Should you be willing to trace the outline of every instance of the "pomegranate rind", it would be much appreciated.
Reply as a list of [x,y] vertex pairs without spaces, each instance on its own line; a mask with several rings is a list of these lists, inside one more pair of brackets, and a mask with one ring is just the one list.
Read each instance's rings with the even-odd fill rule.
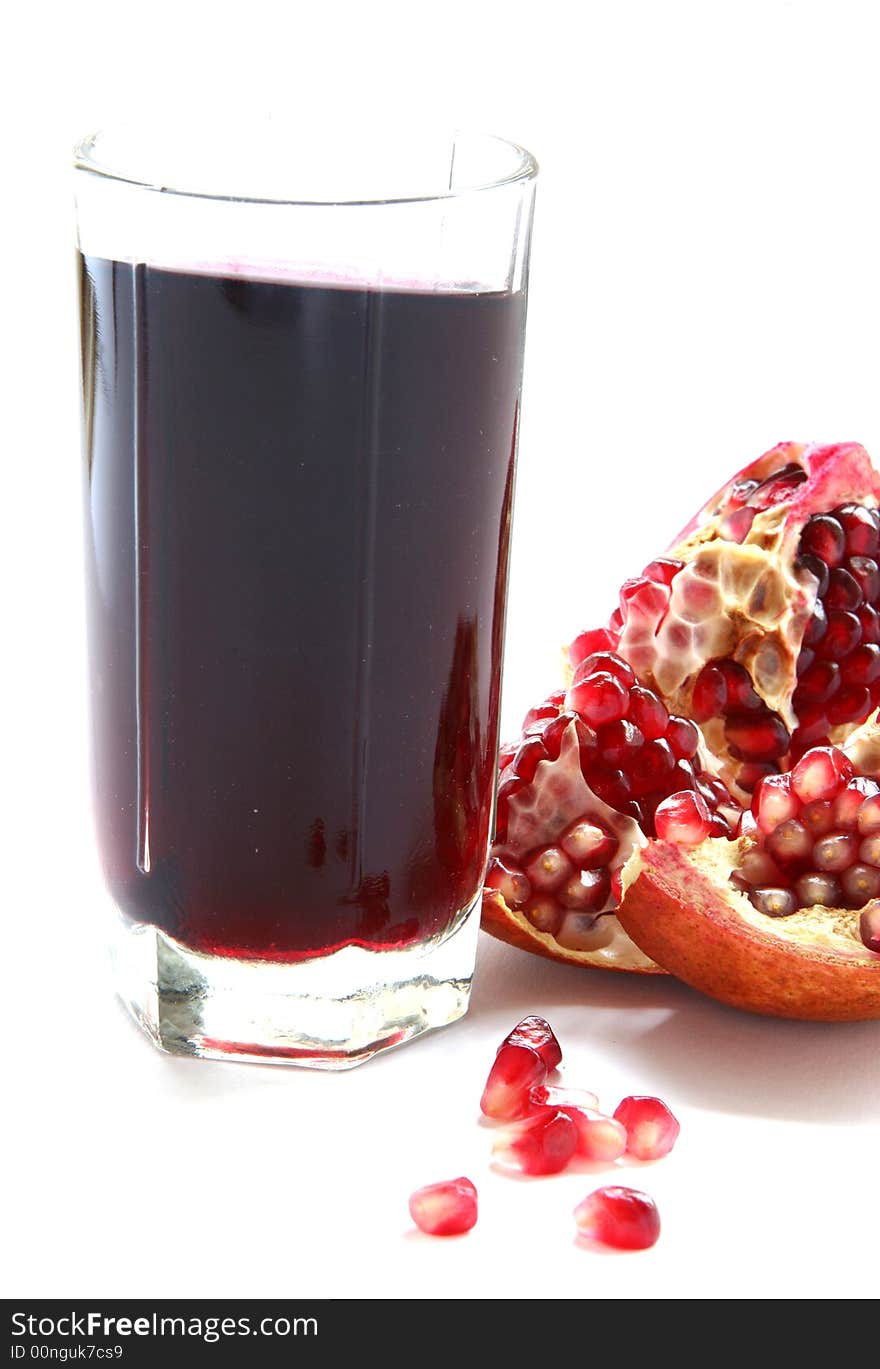
[[623,927],[647,955],[683,982],[719,1001],[757,1014],[810,1021],[860,1021],[880,1019],[880,957],[863,946],[858,931],[859,911],[815,907],[802,909],[789,917],[775,919],[758,912],[746,898],[726,882],[744,850],[743,839],[733,842],[719,838],[707,841],[703,847],[687,850],[656,840],[641,853],[617,916]]

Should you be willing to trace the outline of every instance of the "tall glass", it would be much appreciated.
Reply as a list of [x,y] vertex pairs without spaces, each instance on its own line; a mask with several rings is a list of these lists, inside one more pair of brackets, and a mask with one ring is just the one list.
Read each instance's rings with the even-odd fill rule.
[[271,123],[189,135],[132,129],[86,138],[76,152],[76,185],[82,330],[86,564],[98,850],[113,911],[118,992],[154,1043],[172,1052],[343,1067],[459,1017],[468,1005],[491,820],[535,162],[522,148],[488,136],[327,142],[292,139]]

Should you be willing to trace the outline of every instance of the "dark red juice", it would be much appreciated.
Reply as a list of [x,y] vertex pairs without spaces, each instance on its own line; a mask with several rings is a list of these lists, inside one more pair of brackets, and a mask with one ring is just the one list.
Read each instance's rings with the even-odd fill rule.
[[250,280],[82,259],[87,561],[98,840],[106,881],[119,908],[132,921],[153,924],[196,950],[289,960],[351,944],[385,949],[441,935],[478,894],[485,858],[495,769],[504,599],[521,363],[523,295],[454,294]]

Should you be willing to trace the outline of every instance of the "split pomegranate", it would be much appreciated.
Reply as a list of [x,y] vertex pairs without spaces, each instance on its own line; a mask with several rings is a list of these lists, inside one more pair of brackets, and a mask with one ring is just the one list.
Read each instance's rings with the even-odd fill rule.
[[655,1244],[660,1234],[660,1218],[655,1203],[647,1194],[622,1186],[606,1186],[593,1191],[576,1207],[574,1215],[579,1234],[589,1239],[614,1248],[632,1250],[649,1248]]
[[409,1209],[413,1222],[426,1234],[443,1236],[463,1234],[475,1225],[478,1217],[478,1195],[474,1185],[466,1176],[425,1186],[412,1194],[409,1200]]

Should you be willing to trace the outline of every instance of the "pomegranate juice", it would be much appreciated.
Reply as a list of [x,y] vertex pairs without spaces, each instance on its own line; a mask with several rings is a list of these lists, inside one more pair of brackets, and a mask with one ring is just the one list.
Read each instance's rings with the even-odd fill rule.
[[82,258],[87,567],[98,839],[106,880],[117,905],[131,921],[154,925],[195,950],[287,961],[345,946],[397,947],[443,935],[479,893],[486,854],[497,741],[500,663],[524,305],[521,294],[437,293],[250,280]]

